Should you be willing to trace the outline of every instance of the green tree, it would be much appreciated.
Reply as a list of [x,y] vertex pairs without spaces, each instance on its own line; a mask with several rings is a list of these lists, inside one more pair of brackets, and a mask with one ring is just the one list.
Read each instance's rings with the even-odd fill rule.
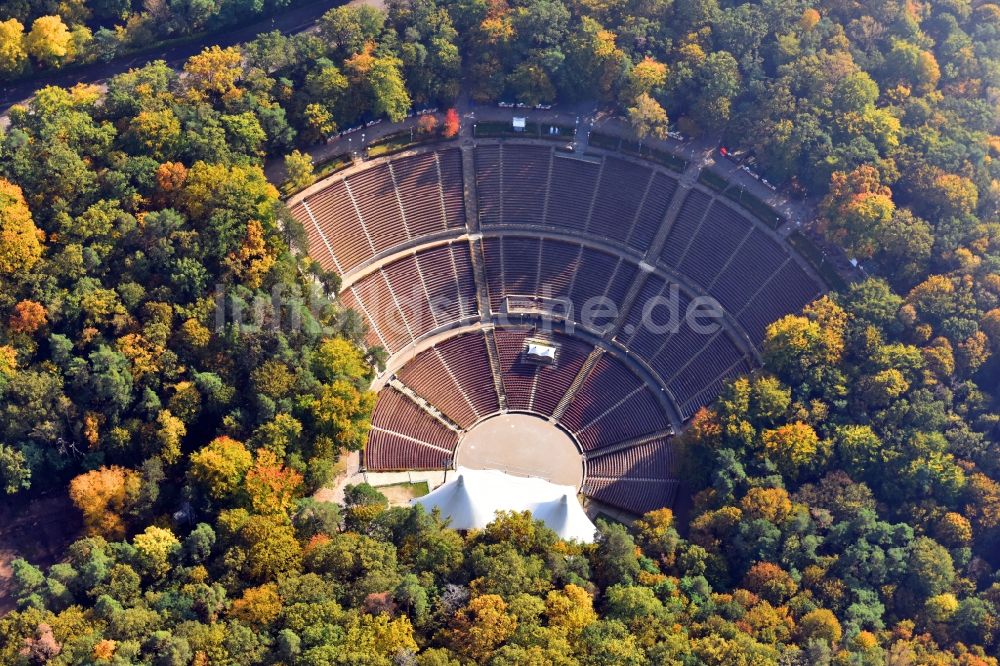
[[636,545],[632,538],[622,525],[598,521],[597,549],[594,560],[596,581],[603,587],[619,584],[632,584],[639,575],[640,568],[638,559],[636,555]]
[[295,192],[305,188],[315,180],[315,177],[312,158],[308,153],[302,153],[297,150],[295,150],[285,156],[284,163],[287,176],[286,175],[285,189],[287,193]]
[[381,57],[373,60],[367,74],[367,82],[371,89],[374,99],[373,110],[376,115],[386,117],[393,122],[399,122],[403,120],[411,108],[412,103],[401,73],[402,62],[397,58],[391,57]]

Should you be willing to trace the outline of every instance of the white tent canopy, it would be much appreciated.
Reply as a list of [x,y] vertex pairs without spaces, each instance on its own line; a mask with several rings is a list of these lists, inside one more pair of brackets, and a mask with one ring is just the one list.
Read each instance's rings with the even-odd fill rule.
[[538,343],[529,343],[527,347],[527,353],[529,357],[533,357],[550,361],[554,361],[556,349],[551,346]]
[[497,470],[477,470],[458,467],[455,478],[424,496],[410,501],[414,505],[421,505],[429,512],[437,507],[443,516],[451,520],[450,526],[456,529],[481,529],[493,520],[497,511],[531,511],[535,518],[542,521],[562,538],[587,543],[593,542],[596,528],[586,515],[576,498],[576,489],[572,486],[557,485],[541,479],[513,476]]

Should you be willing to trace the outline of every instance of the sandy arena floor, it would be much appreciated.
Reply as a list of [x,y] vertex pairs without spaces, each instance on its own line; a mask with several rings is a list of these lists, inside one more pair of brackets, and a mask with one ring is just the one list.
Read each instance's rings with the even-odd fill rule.
[[487,420],[476,426],[463,437],[456,452],[455,464],[474,469],[496,469],[520,476],[532,476],[542,478],[557,484],[580,487],[583,476],[583,460],[571,436],[543,418],[525,414],[505,414]]

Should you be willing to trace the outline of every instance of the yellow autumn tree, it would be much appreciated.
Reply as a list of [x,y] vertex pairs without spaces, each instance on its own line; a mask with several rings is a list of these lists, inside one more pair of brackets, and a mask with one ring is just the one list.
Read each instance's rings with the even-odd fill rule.
[[27,52],[42,64],[49,66],[58,65],[69,55],[73,40],[71,32],[59,16],[48,15],[35,19],[25,41]]
[[750,489],[740,502],[741,509],[748,520],[762,519],[776,524],[782,522],[792,513],[792,503],[787,491],[781,488],[763,488],[757,487]]
[[267,274],[275,263],[275,252],[266,242],[263,226],[256,220],[250,220],[247,225],[246,235],[239,249],[229,254],[225,261],[227,268],[247,286],[253,289],[259,288]]
[[[327,381],[309,405],[317,427],[317,449],[331,453],[344,448],[355,450],[363,447],[370,425],[370,419],[376,397],[374,393],[359,386],[362,382],[353,374],[364,366],[358,365],[352,370],[328,365],[328,359],[338,357],[339,353],[328,353],[344,348],[340,342],[332,346],[324,343],[320,351],[316,365],[316,373],[319,378]],[[340,371],[353,373],[346,377]],[[369,367],[362,376],[368,376]]]
[[77,476],[70,482],[69,495],[74,504],[82,513],[85,526],[89,533],[102,536],[110,540],[119,540],[125,535],[125,523],[122,515],[131,503],[137,498],[140,486],[140,478],[137,472],[116,466],[98,468]]
[[241,56],[238,46],[224,49],[214,45],[187,60],[184,66],[184,72],[188,75],[185,82],[189,95],[195,99],[203,99],[211,95],[215,95],[224,98],[238,97],[241,91],[235,86],[242,73],[240,66]]
[[5,21],[0,21],[0,73],[11,75],[21,72],[24,67],[27,57],[27,52],[24,25],[16,19],[12,18]]
[[190,477],[207,492],[209,496],[215,499],[227,498],[239,489],[247,473],[253,464],[252,456],[243,443],[227,436],[220,436],[191,455],[189,473]]
[[237,207],[261,219],[268,219],[278,198],[278,190],[268,182],[260,166],[214,164],[198,161],[185,173],[184,186],[180,193],[180,202],[185,211],[195,219],[203,219],[218,207],[227,206]]
[[345,644],[351,645],[357,654],[371,655],[372,663],[392,663],[393,658],[400,654],[417,652],[417,646],[412,625],[408,617],[404,615],[396,618],[392,617],[387,613],[383,612],[376,615],[364,613],[352,614],[347,618]]
[[632,69],[629,84],[634,98],[644,93],[649,93],[665,85],[667,80],[668,70],[667,66],[646,55],[643,60],[636,64]]
[[517,626],[517,618],[508,613],[507,605],[503,598],[493,593],[474,598],[465,606],[455,613],[449,628],[444,633],[453,650],[478,663],[485,663],[497,648],[513,634]]
[[829,192],[819,205],[818,227],[832,240],[838,243],[853,256],[864,259],[871,257],[879,250],[884,228],[891,222],[895,209],[891,190],[882,184],[879,172],[873,166],[863,165],[850,172],[837,171],[832,174]]
[[819,608],[805,614],[800,620],[798,626],[798,633],[804,642],[817,639],[826,641],[831,644],[835,644],[841,639],[842,631],[840,624],[833,612],[827,609]]
[[633,129],[640,139],[652,138],[665,139],[667,135],[668,125],[668,117],[666,112],[660,104],[648,93],[644,92],[637,96],[634,106],[628,107],[628,118]]
[[241,598],[235,600],[229,610],[231,616],[253,627],[263,627],[271,623],[281,612],[282,604],[276,584],[271,583],[246,589]]
[[180,543],[171,530],[155,526],[148,526],[143,532],[135,536],[133,544],[138,552],[140,562],[147,571],[158,577],[165,575],[170,570],[170,557],[180,549]]
[[17,352],[13,347],[6,345],[0,345],[0,377],[8,379],[12,379],[15,375],[17,371]]
[[8,275],[31,269],[39,259],[42,253],[41,233],[35,225],[21,188],[0,177],[0,275]]
[[[290,194],[308,186],[316,179],[312,157],[307,153],[303,153],[296,149],[284,157],[284,164],[286,173],[285,190],[286,194]],[[431,114],[425,117],[434,118]]]
[[556,627],[565,633],[569,638],[574,639],[579,636],[583,629],[597,620],[598,616],[593,607],[593,599],[585,589],[570,583],[562,590],[553,590],[548,593],[545,602],[545,612],[551,626]]
[[184,422],[172,414],[169,409],[159,411],[156,421],[156,439],[160,446],[159,455],[166,463],[171,464],[177,461],[181,453],[181,442],[187,431]]
[[782,473],[794,477],[803,468],[820,466],[828,459],[831,447],[829,443],[820,439],[812,426],[802,422],[793,422],[774,429],[764,430],[761,434],[762,452],[776,464]]

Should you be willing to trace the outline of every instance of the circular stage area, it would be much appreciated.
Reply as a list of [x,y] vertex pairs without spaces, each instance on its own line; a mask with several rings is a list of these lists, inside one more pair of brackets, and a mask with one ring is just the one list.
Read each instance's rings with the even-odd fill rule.
[[583,465],[581,455],[572,437],[563,430],[545,419],[533,415],[513,413],[500,415],[483,421],[467,432],[458,445],[455,458],[455,465],[475,469],[496,469],[515,475],[541,478],[559,485],[570,485],[579,489],[583,480]]

